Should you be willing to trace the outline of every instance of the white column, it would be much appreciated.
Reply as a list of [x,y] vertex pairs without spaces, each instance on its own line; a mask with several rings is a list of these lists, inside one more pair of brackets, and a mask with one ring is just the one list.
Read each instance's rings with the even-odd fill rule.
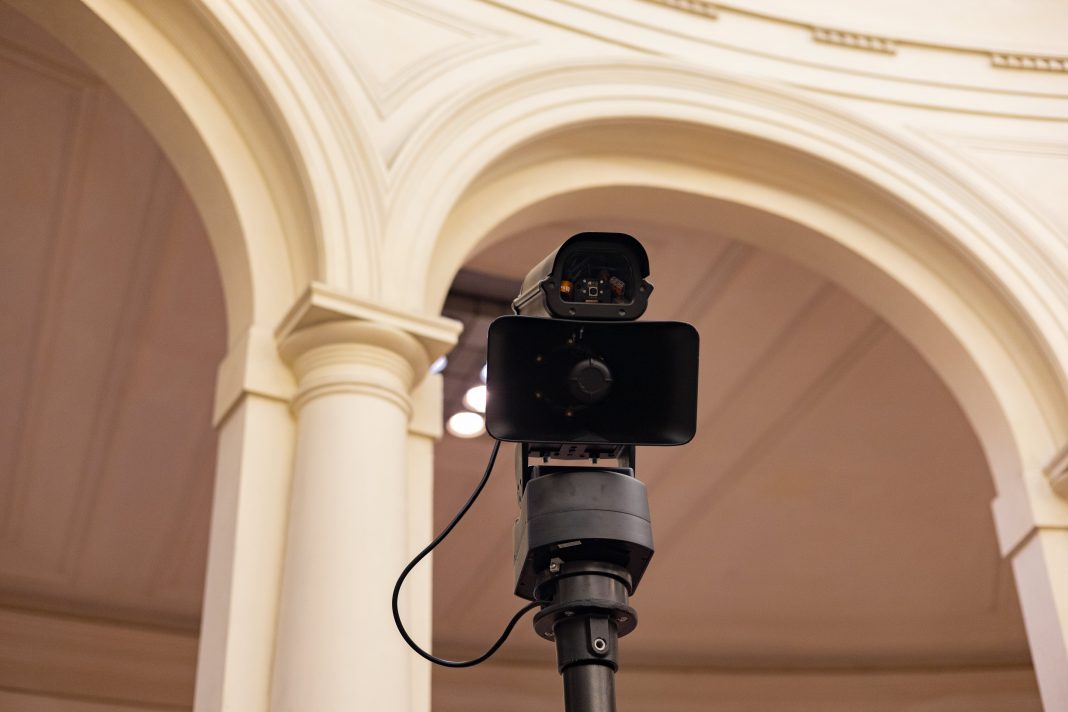
[[390,611],[391,588],[409,553],[409,421],[413,411],[411,391],[430,365],[427,351],[416,338],[396,326],[348,318],[299,329],[287,337],[282,347],[283,356],[293,365],[299,388],[292,407],[297,418],[297,439],[270,705],[273,712],[408,712],[412,707],[416,683],[411,654],[395,630]]

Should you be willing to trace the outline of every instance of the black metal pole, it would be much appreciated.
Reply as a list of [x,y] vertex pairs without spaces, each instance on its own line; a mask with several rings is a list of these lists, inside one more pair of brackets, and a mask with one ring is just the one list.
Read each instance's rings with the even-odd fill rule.
[[614,671],[608,666],[596,664],[584,664],[570,666],[563,671],[564,696],[566,712],[615,712]]
[[616,623],[607,615],[608,611],[587,608],[569,611],[575,615],[566,615],[557,621],[554,630],[560,671],[563,676],[565,707],[565,712],[615,712],[614,675],[618,665],[618,636]]
[[572,562],[556,567],[546,589],[551,592],[551,603],[535,617],[535,628],[542,635],[555,641],[558,659],[558,668],[563,677],[565,712],[615,712],[614,675],[618,667],[618,645],[620,632],[626,633],[634,628],[634,610],[627,603],[627,574],[619,567],[596,562]]

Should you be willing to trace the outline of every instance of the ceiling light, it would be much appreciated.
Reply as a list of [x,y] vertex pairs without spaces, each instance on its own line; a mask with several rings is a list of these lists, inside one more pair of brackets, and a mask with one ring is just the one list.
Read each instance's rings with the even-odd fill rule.
[[480,378],[483,383],[486,383],[487,379],[488,368],[486,364],[484,364],[480,371]]
[[449,433],[460,438],[473,438],[482,434],[485,429],[484,419],[480,414],[468,411],[463,411],[454,414],[449,419],[446,426]]
[[429,374],[438,374],[444,371],[448,363],[447,356],[443,355],[437,358],[431,365],[429,369]]
[[479,413],[484,413],[486,409],[487,389],[485,385],[479,385],[469,389],[465,394],[463,398],[463,404],[470,409]]

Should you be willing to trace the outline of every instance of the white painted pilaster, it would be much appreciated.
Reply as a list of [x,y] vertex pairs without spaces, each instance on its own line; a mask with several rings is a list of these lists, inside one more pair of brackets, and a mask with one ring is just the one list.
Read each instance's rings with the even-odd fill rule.
[[219,427],[219,443],[206,584],[198,654],[195,705],[196,712],[255,712],[267,709],[271,679],[271,668],[292,460],[293,424],[286,401],[248,393],[229,409]]
[[1038,679],[1044,710],[1068,710],[1068,600],[1068,529],[1039,527],[1034,529],[1029,537],[1013,553],[1012,562],[1034,667]]

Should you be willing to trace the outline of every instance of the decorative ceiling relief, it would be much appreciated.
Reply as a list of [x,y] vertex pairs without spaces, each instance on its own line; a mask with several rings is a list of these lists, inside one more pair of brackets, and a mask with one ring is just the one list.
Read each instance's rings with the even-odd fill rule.
[[[89,158],[86,139],[97,117],[96,88],[91,78],[62,66],[52,56],[18,45],[12,35],[0,36],[0,118],[6,128],[0,150],[19,180],[10,182],[0,205],[8,227],[0,254],[0,264],[6,268],[0,281],[0,302],[33,314],[33,318],[5,318],[0,360],[6,367],[0,381],[0,398],[7,406],[0,422],[0,462],[4,463],[0,484],[0,580],[8,571],[23,578],[63,583],[64,528],[32,515],[48,507],[62,508],[65,516],[75,504],[73,495],[48,496],[38,487],[44,473],[72,485],[81,477],[81,461],[62,462],[62,448],[35,447],[47,424],[69,409],[69,402],[49,409],[45,377],[57,368],[55,362],[62,353],[56,346],[61,334],[72,327],[63,320],[71,263],[77,261],[76,221],[84,191],[82,181]],[[86,442],[67,425],[64,446]],[[61,493],[71,492],[72,487],[59,487]]]
[[[1025,136],[991,136],[943,131],[930,135],[965,161],[968,168],[974,174],[996,185],[1001,193],[1012,196],[1018,203],[1015,210],[1028,212],[1053,234],[1068,235],[1068,209],[1065,205],[1064,195],[1068,193],[1068,176],[1062,168],[1068,158],[1068,141],[1039,135]],[[1055,257],[1048,255],[1035,255],[1035,267],[1042,268],[1055,263]],[[1062,280],[1064,290],[1068,290],[1068,280]]]
[[450,70],[500,48],[509,42],[507,37],[493,30],[442,12],[440,8],[412,0],[305,0],[312,14],[343,56],[349,68],[369,96],[379,117],[384,119],[413,94]]
[[[563,5],[573,9],[560,24],[574,32],[633,51],[692,60],[697,63],[752,74],[826,96],[989,114],[1032,115],[1039,98],[1052,108],[1040,110],[1039,117],[1061,116],[1047,99],[1061,92],[1056,74],[1068,71],[1063,32],[1055,33],[1068,17],[1068,5],[1048,6],[1046,20],[1030,18],[1007,2],[975,13],[967,3],[933,3],[917,0],[886,6],[875,2],[843,3],[827,0],[805,4],[782,0],[750,0],[744,3],[703,0],[644,0],[615,4],[602,0],[562,0],[535,4],[520,0],[492,0],[496,4],[554,24],[553,8]],[[1007,72],[1003,69],[1027,70],[1028,76]],[[1006,100],[1020,103],[1010,110],[1003,108]],[[836,48],[860,50],[847,56]]]

